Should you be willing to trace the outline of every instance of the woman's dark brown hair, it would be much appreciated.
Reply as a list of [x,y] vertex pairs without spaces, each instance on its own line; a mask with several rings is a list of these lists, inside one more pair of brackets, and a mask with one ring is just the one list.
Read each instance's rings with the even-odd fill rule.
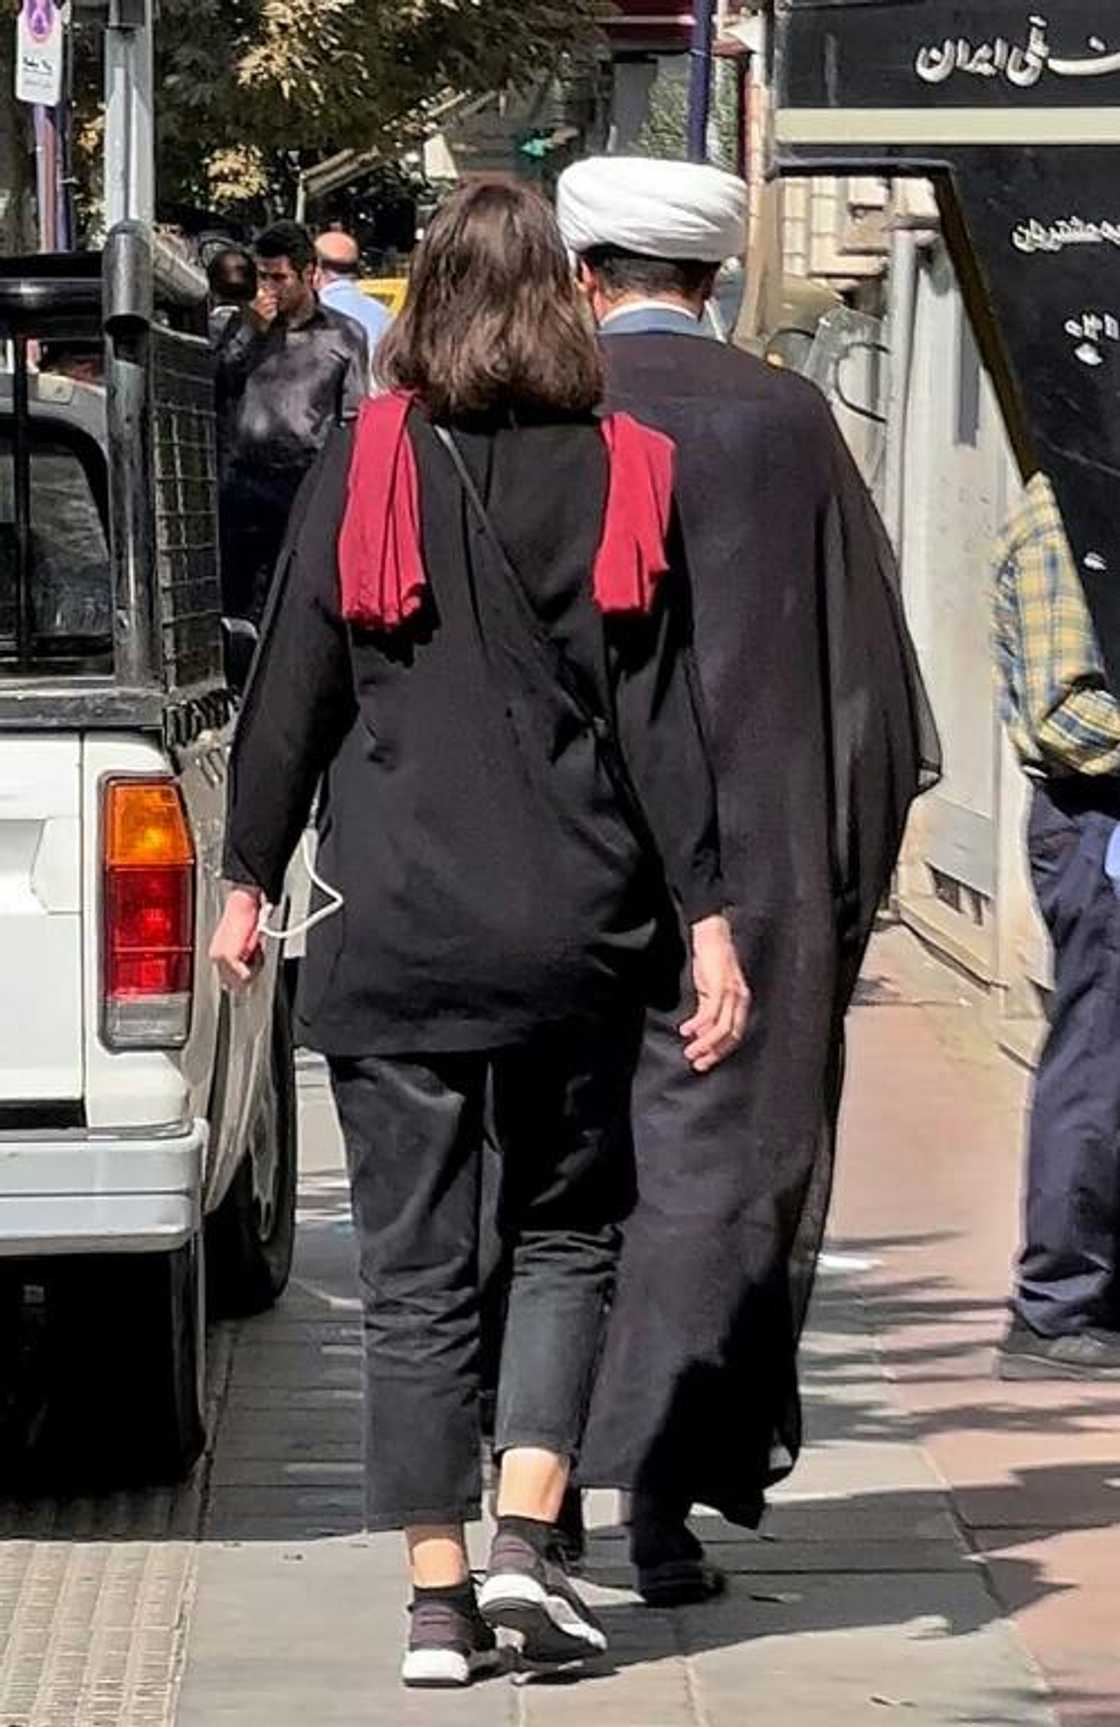
[[604,375],[597,341],[578,293],[556,221],[540,194],[512,180],[489,178],[471,181],[451,196],[436,213],[415,258],[406,306],[379,345],[377,374],[384,387],[414,391],[436,419],[455,418],[501,409],[582,413],[596,407],[603,397]]

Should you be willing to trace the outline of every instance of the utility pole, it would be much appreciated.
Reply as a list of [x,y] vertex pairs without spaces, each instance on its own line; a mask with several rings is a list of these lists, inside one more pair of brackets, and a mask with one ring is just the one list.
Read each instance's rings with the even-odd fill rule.
[[155,217],[155,147],[153,91],[153,0],[110,0],[106,36],[105,225],[108,230],[123,220],[138,220],[151,226]]
[[708,133],[711,105],[716,0],[694,0],[690,60],[688,151],[690,161],[702,163],[708,159]]

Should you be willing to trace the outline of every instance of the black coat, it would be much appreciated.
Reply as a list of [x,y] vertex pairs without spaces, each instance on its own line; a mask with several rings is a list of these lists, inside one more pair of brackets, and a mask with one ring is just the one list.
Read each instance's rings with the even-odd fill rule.
[[227,875],[259,886],[275,902],[321,776],[319,871],[344,897],[344,909],[310,934],[297,1005],[298,1036],[309,1046],[337,1056],[487,1049],[515,1043],[542,1025],[614,1014],[624,996],[677,996],[679,949],[666,879],[688,921],[722,908],[714,788],[690,680],[685,583],[679,565],[665,577],[651,616],[603,618],[591,597],[591,570],[602,526],[607,476],[605,445],[592,420],[461,428],[459,441],[503,542],[549,631],[618,740],[655,843],[643,843],[604,766],[601,738],[542,665],[467,504],[451,460],[417,410],[409,430],[418,459],[427,593],[422,610],[397,631],[381,635],[349,628],[341,618],[336,547],[349,476],[349,433],[336,432],[296,506],[231,758]]
[[627,1229],[619,1289],[583,1459],[588,1482],[685,1494],[747,1524],[757,1521],[765,1487],[793,1467],[801,1436],[795,1357],[828,1207],[842,1063],[842,1025],[873,924],[889,882],[911,800],[936,772],[936,738],[901,611],[893,561],[881,523],[822,396],[806,381],[695,335],[621,334],[607,341],[613,403],[672,435],[678,446],[677,495],[693,598],[696,650],[717,775],[724,869],[738,940],[755,999],[747,1041],[733,1058],[708,1078],[696,1080],[682,1063],[674,1019],[652,1016],[638,1079],[635,1112],[640,1203]]

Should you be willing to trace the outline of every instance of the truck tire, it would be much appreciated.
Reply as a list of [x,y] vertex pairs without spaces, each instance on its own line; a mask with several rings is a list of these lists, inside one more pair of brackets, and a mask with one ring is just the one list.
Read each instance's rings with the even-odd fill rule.
[[138,1477],[155,1481],[178,1481],[189,1472],[205,1445],[205,1298],[202,1236],[175,1253],[154,1256],[140,1268],[151,1280],[149,1314],[144,1314],[140,1295],[134,1324],[140,1332],[130,1343],[137,1369],[133,1417],[137,1439],[132,1449]]
[[189,1472],[205,1444],[205,1337],[202,1234],[176,1251],[70,1262],[63,1268],[45,1267],[45,1276],[50,1280],[50,1378],[42,1458],[53,1476],[84,1478],[97,1485],[134,1485],[179,1481]]
[[294,1244],[298,1163],[298,1116],[290,1002],[282,980],[275,996],[269,1064],[263,1071],[240,1165],[225,1198],[207,1223],[207,1270],[213,1312],[244,1317],[267,1310],[281,1296],[289,1280]]

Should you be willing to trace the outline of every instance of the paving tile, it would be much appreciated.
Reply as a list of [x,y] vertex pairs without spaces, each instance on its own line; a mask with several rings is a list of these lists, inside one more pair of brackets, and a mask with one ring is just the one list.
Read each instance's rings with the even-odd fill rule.
[[290,1385],[359,1387],[361,1382],[361,1351],[359,1346],[351,1344],[331,1344],[318,1348],[312,1346],[259,1343],[254,1341],[251,1346],[243,1345],[235,1361],[232,1395],[235,1399],[241,1388],[264,1387],[284,1388]]
[[[718,1533],[714,1537],[706,1536],[705,1544],[712,1559],[728,1572],[750,1578],[801,1572],[856,1575],[959,1573],[962,1565],[962,1547],[959,1538],[941,1540],[877,1541],[861,1536],[845,1542],[814,1541],[810,1542],[773,1538],[752,1541],[720,1537]],[[593,1540],[589,1546],[588,1571],[592,1578],[626,1590],[633,1580],[624,1536],[610,1540]]]
[[984,1555],[998,1596],[1012,1609],[1027,1638],[1053,1680],[1060,1700],[1057,1706],[1063,1720],[1086,1720],[1102,1727],[1110,1711],[1120,1722],[1120,1633],[1117,1621],[1116,1592],[1120,1569],[1120,1526],[1091,1529],[977,1529],[971,1533],[978,1549]]
[[360,1402],[334,1407],[301,1407],[294,1410],[247,1408],[242,1405],[224,1422],[217,1449],[215,1480],[222,1481],[224,1468],[233,1460],[348,1460],[361,1457],[362,1429]]
[[827,1499],[839,1492],[849,1496],[870,1493],[937,1493],[943,1487],[928,1459],[901,1433],[891,1442],[860,1441],[850,1437],[846,1443],[827,1445],[812,1443],[807,1447],[791,1480],[775,1490],[771,1498],[774,1508],[810,1499]]
[[329,1412],[337,1415],[339,1420],[357,1420],[362,1404],[361,1385],[313,1385],[237,1385],[223,1415],[221,1433],[244,1419],[255,1425],[261,1413],[270,1414],[281,1412]]
[[295,1548],[268,1543],[232,1548],[207,1545],[200,1559],[199,1598],[176,1727],[211,1727],[214,1722],[236,1721],[239,1727],[315,1727],[324,1721],[349,1727],[381,1721],[440,1727],[444,1720],[472,1727],[515,1721],[516,1701],[506,1683],[482,1686],[455,1698],[408,1696],[396,1681],[405,1624],[403,1579],[397,1540],[381,1538],[374,1542],[306,1542]]
[[236,1488],[345,1488],[363,1484],[364,1468],[360,1457],[349,1456],[330,1460],[315,1456],[304,1459],[231,1458],[227,1456],[216,1459],[212,1480],[215,1489]]
[[740,1727],[746,1717],[764,1710],[770,1719],[811,1727],[851,1727],[894,1716],[916,1727],[946,1727],[959,1723],[1008,1727],[1054,1727],[1054,1714],[1013,1633],[1003,1623],[979,1572],[956,1576],[861,1579],[857,1590],[846,1576],[787,1577],[773,1593],[778,1599],[762,1604],[739,1584],[721,1604],[683,1614],[683,1639],[697,1675],[704,1719],[714,1727]]

